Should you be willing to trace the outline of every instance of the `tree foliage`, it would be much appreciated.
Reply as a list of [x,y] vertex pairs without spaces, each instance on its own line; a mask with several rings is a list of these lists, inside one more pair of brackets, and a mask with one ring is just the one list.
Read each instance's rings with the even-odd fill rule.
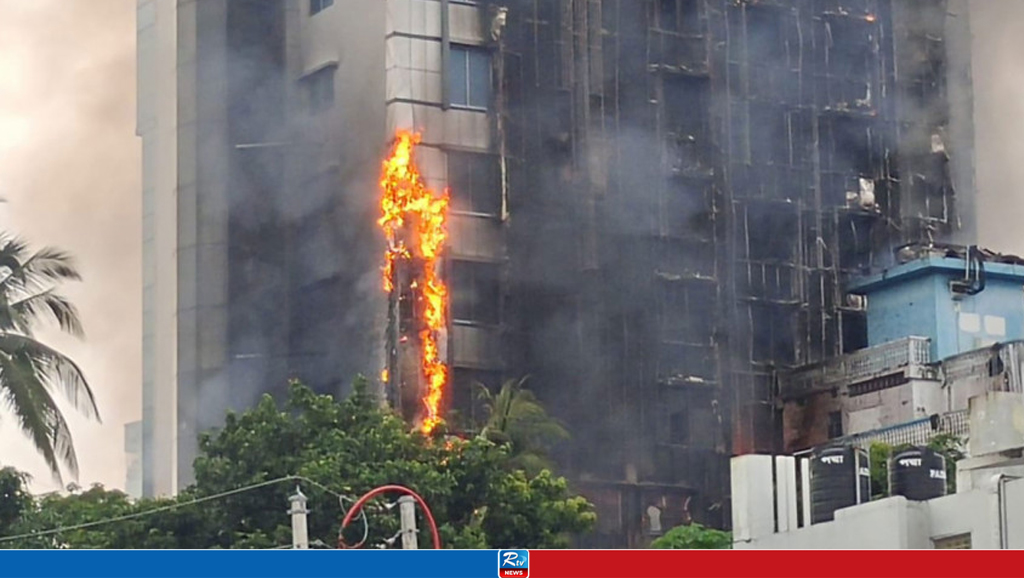
[[62,330],[79,338],[84,334],[78,313],[73,304],[56,291],[56,286],[63,282],[80,280],[80,275],[70,255],[57,249],[45,248],[32,253],[24,241],[0,235],[0,398],[45,461],[55,479],[61,480],[61,466],[66,467],[73,477],[78,475],[78,464],[69,427],[54,397],[63,397],[87,417],[100,419],[93,394],[80,368],[70,358],[37,340],[33,334],[40,321],[51,320]]
[[674,527],[651,543],[651,548],[658,549],[732,549],[732,533],[705,527],[696,523]]
[[[881,442],[873,442],[869,449],[871,469],[871,486],[872,500],[890,496],[889,477],[889,461],[894,454],[910,447],[907,443],[894,447]],[[960,437],[946,433],[940,433],[931,438],[927,444],[928,448],[942,455],[945,459],[946,481],[946,491],[948,495],[956,492],[956,463],[965,457],[963,449],[963,441]]]
[[[33,547],[182,548],[266,548],[290,545],[289,495],[299,486],[309,498],[309,537],[333,548],[345,510],[337,495],[346,496],[345,505],[372,488],[386,484],[403,484],[425,498],[439,525],[445,547],[472,548],[554,548],[567,546],[569,534],[588,530],[596,518],[588,501],[570,494],[566,481],[544,470],[535,475],[510,467],[508,449],[481,437],[464,440],[439,434],[429,438],[409,429],[401,419],[377,404],[364,380],[358,380],[353,396],[340,402],[295,383],[283,408],[268,396],[248,412],[228,415],[223,429],[200,436],[200,455],[195,462],[196,482],[174,500],[146,500],[134,503],[122,494],[97,487],[71,495],[39,498],[5,533],[12,535],[159,509],[154,514],[10,544],[0,541],[0,546]],[[348,545],[360,542],[366,533],[366,547],[377,547],[398,535],[398,511],[388,507],[398,496],[388,496],[371,502],[343,534]],[[423,516],[418,517],[421,547],[431,547]],[[263,483],[267,485],[232,494],[239,488]],[[270,483],[293,475],[299,478],[283,483]]]
[[935,436],[928,443],[929,448],[939,453],[945,457],[946,481],[946,488],[948,494],[956,493],[956,463],[965,457],[964,448],[964,439],[952,434],[943,433]]
[[889,461],[893,452],[893,448],[888,444],[880,442],[873,442],[869,448],[870,477],[871,485],[871,499],[879,499],[888,496],[890,492],[888,475],[889,467]]
[[504,383],[496,395],[482,385],[477,384],[488,416],[480,435],[498,444],[508,444],[511,455],[511,464],[533,474],[553,467],[547,455],[554,445],[570,438],[569,434],[562,424],[548,414],[546,410],[532,392],[525,388],[526,379],[510,380]]

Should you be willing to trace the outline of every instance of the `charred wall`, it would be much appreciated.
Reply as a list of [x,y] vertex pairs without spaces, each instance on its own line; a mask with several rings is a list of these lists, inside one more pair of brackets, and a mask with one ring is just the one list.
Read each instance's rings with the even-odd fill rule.
[[570,423],[575,442],[563,460],[577,481],[604,498],[600,514],[620,517],[618,527],[635,544],[641,529],[640,510],[665,495],[692,496],[686,515],[720,527],[728,524],[728,455],[777,449],[782,437],[772,375],[775,369],[819,361],[866,345],[863,311],[842,292],[845,278],[882,266],[897,246],[914,240],[943,239],[959,230],[957,199],[949,166],[951,153],[945,2],[872,0],[785,1],[681,0],[522,0],[509,3],[509,27],[502,52],[508,101],[511,178],[512,334],[521,347],[523,372],[534,375],[534,387]]
[[289,240],[278,209],[278,200],[285,195],[283,178],[287,148],[273,145],[279,142],[286,126],[284,16],[283,3],[273,0],[246,0],[227,2],[227,46],[231,70],[226,79],[228,157],[227,161],[228,215],[228,340],[230,397],[232,406],[247,407],[256,402],[261,393],[283,391],[288,377],[287,331],[281,330],[288,327],[287,270]]

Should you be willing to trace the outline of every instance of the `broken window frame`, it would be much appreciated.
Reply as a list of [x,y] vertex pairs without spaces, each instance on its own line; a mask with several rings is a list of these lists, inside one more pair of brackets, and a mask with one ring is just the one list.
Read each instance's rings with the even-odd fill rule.
[[500,168],[497,157],[489,154],[460,151],[449,151],[447,162],[448,186],[452,200],[452,213],[489,217],[499,217],[501,210],[501,191]]
[[[450,265],[450,307],[452,323],[461,325],[484,326],[497,326],[500,322],[501,287],[500,274],[500,263],[468,260],[453,260]],[[493,276],[489,281],[480,274],[484,269],[490,269]],[[494,291],[488,291],[488,284]],[[464,308],[469,307],[468,313]]]

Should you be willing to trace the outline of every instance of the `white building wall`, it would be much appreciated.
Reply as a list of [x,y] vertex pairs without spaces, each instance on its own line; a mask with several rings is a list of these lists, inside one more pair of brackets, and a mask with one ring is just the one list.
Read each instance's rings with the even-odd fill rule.
[[[994,492],[974,491],[969,493],[952,495],[926,502],[911,502],[901,497],[893,497],[837,511],[834,521],[818,524],[785,533],[771,533],[753,538],[745,542],[737,541],[733,547],[737,549],[934,549],[936,540],[970,534],[973,549],[1000,549],[998,506],[998,499]],[[1008,506],[1012,512],[1013,528],[1024,539],[1024,488],[1014,487]],[[1015,549],[1024,548],[1024,540],[1017,538],[1008,546]]]
[[[391,135],[400,130],[415,130],[422,134],[422,145],[418,150],[419,166],[428,185],[438,190],[448,187],[448,151],[493,153],[492,110],[474,110],[446,105],[444,85],[449,79],[445,69],[452,64],[444,61],[445,3],[434,0],[387,0],[385,60],[386,78],[386,133]],[[454,212],[449,217],[449,258],[495,262],[501,259],[501,223],[493,218]],[[454,324],[442,348],[442,354],[456,366],[485,366],[500,358],[500,336],[493,328]],[[478,6],[448,2],[447,30],[449,45],[487,48],[489,39],[482,27],[483,17]]]
[[[844,431],[847,435],[853,435],[901,424],[948,411],[941,382],[934,380],[926,380],[914,379],[902,385],[868,393],[844,398],[842,404],[845,416]],[[846,390],[842,395],[849,395]]]
[[138,78],[137,83],[137,134],[142,138],[143,158],[142,176],[143,214],[143,489],[144,495],[168,495],[175,492],[176,418],[176,362],[177,214],[176,205],[177,171],[177,31],[176,0],[139,0],[137,7]]
[[1008,514],[1006,518],[1005,538],[1007,549],[1024,549],[1024,478],[1007,482],[1005,486],[1005,509]]
[[769,456],[744,456],[732,459],[733,531],[735,549],[934,549],[937,541],[969,535],[972,549],[1024,549],[1024,478],[1000,476],[1001,469],[990,469],[985,483],[973,489],[923,502],[913,502],[898,496],[888,498],[836,511],[834,521],[804,526],[794,530],[776,532],[772,508],[772,476]]
[[[967,534],[971,535],[972,549],[986,549],[999,548],[998,505],[998,496],[990,490],[976,490],[969,492],[953,494],[927,502],[930,519],[929,541]],[[1024,514],[1024,508],[1019,513]]]
[[813,525],[793,531],[782,533],[773,533],[752,537],[748,542],[735,542],[734,549],[904,549],[914,547],[929,547],[922,544],[920,539],[914,541],[918,546],[911,546],[911,526],[919,528],[926,524],[921,520],[927,518],[921,511],[922,505],[908,503],[904,498],[892,498],[838,511],[834,521]]

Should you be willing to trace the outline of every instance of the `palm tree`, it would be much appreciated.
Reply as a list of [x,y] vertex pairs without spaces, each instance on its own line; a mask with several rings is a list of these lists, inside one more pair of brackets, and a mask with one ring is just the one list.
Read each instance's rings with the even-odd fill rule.
[[495,396],[485,385],[477,384],[487,412],[487,419],[479,435],[498,443],[510,443],[513,465],[530,473],[536,473],[551,466],[547,454],[553,445],[570,437],[568,432],[557,420],[550,416],[534,394],[524,387],[528,377],[517,380],[513,379],[505,382]]
[[68,357],[35,339],[32,329],[43,319],[55,320],[62,330],[76,337],[83,337],[83,331],[77,310],[67,299],[56,292],[55,284],[82,279],[70,255],[57,249],[44,248],[32,254],[24,241],[0,234],[0,398],[17,420],[19,426],[42,455],[56,480],[62,481],[60,466],[64,465],[75,478],[78,474],[78,464],[69,427],[54,398],[54,393],[59,393],[88,418],[99,419],[94,396],[79,366]]

